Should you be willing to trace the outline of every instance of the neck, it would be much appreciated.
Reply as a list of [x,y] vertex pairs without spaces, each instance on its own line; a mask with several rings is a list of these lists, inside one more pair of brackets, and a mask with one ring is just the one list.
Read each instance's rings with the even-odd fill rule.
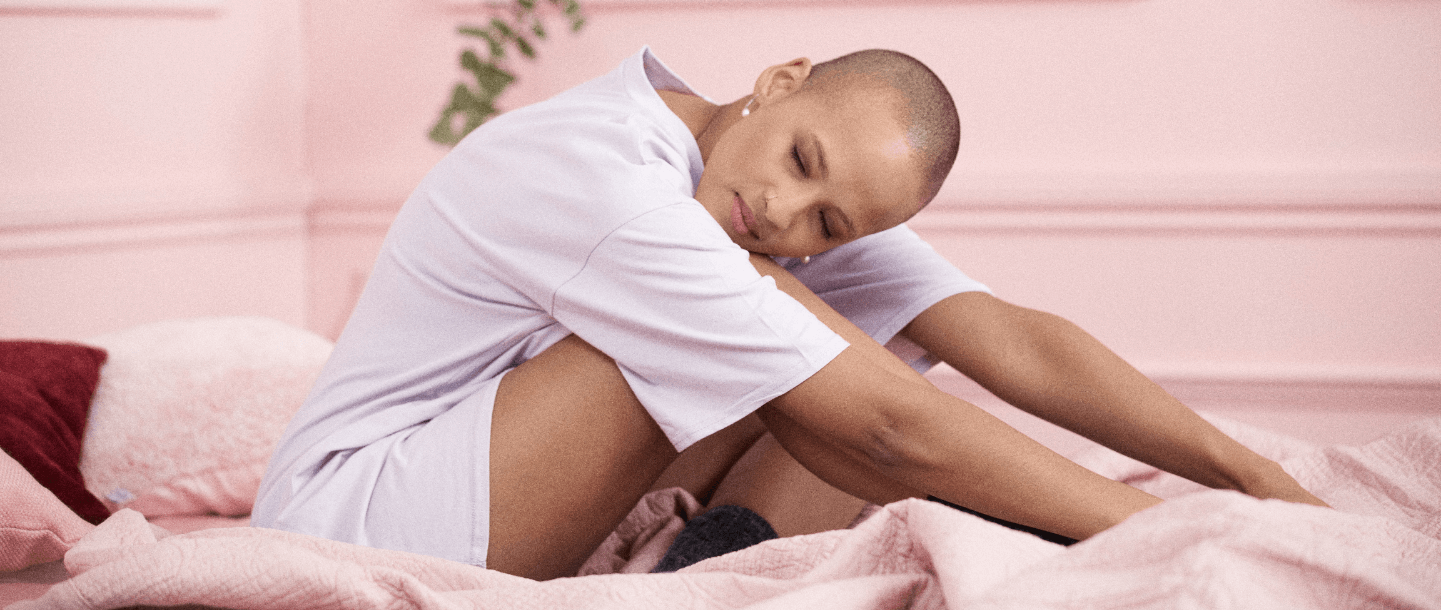
[[695,96],[668,91],[657,91],[663,101],[674,114],[681,119],[696,140],[703,161],[708,160],[710,152],[722,133],[732,124],[740,119],[740,109],[747,97],[725,105],[717,105]]

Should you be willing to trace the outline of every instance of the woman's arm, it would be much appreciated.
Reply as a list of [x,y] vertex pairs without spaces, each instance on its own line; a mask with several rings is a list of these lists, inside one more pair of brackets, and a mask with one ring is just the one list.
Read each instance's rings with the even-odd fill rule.
[[1057,316],[1012,305],[985,293],[966,293],[947,298],[923,312],[901,333],[1009,403],[1129,456],[1210,487],[1239,490],[1258,497],[1326,505],[1304,489],[1272,461],[1254,453],[1215,428],[1077,326]]
[[1136,512],[1160,502],[1152,496],[1087,471],[1028,438],[973,405],[941,392],[828,306],[767,257],[751,257],[755,266],[849,341],[852,345],[810,378],[761,409],[761,418],[787,451],[827,483],[870,501],[868,490],[886,487],[883,482],[873,485],[866,479],[877,476],[997,517],[1079,539],[1086,538],[1117,523]]

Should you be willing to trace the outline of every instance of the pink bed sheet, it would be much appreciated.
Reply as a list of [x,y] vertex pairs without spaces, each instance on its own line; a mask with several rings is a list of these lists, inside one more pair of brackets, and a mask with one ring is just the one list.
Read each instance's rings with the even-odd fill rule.
[[593,575],[537,582],[424,556],[373,549],[278,531],[246,528],[210,529],[160,538],[138,513],[122,510],[68,552],[63,564],[71,575],[40,598],[9,606],[18,610],[49,608],[103,609],[142,605],[202,604],[237,609],[306,608],[721,608],[851,610],[889,608],[1441,608],[1441,421],[1420,423],[1361,447],[1312,448],[1280,436],[1231,426],[1233,435],[1273,457],[1336,510],[1249,498],[1237,493],[1206,490],[1104,450],[1077,458],[1086,466],[1172,499],[1086,541],[1066,549],[932,503],[912,500],[889,505],[853,529],[773,541],[665,575],[634,573],[652,565],[682,516],[695,507],[675,492],[648,497],[587,566]]
[[[0,574],[0,607],[5,607],[18,601],[35,599],[42,596],[54,584],[62,581],[69,577],[62,560],[37,565],[18,571]],[[153,519],[151,523],[165,531],[160,535],[179,534],[205,529],[249,526],[249,517],[236,518],[216,516],[173,516]]]

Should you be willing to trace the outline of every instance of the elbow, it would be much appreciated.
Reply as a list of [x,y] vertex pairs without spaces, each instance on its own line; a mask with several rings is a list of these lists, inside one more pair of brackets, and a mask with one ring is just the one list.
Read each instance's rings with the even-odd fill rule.
[[910,470],[930,464],[934,451],[928,442],[925,427],[909,412],[908,405],[887,405],[896,407],[877,410],[875,419],[869,423],[855,448],[865,460],[882,473],[893,477],[901,471]]

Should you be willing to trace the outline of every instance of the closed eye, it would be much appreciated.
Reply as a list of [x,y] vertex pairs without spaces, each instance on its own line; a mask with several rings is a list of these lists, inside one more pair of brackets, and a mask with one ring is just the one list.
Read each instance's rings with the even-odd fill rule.
[[827,240],[833,239],[834,236],[827,222],[827,217],[824,211],[819,212],[820,226],[822,233]]
[[800,171],[802,175],[806,175],[806,168],[799,152],[798,147],[793,145],[791,153],[792,160]]

